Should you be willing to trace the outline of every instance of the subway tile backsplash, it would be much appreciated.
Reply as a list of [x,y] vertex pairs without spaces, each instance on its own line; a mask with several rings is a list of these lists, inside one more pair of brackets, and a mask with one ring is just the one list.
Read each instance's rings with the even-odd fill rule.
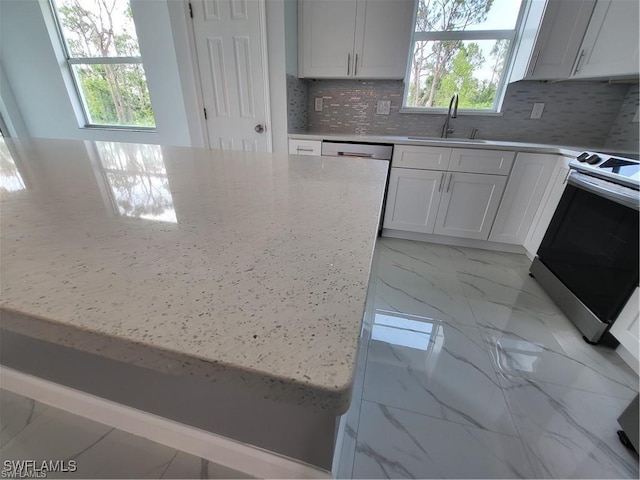
[[[590,147],[608,147],[638,151],[638,124],[631,122],[638,104],[638,86],[600,82],[563,82],[553,83],[530,81],[522,81],[508,85],[501,115],[462,115],[450,122],[454,132],[451,137],[468,137],[474,128],[478,129],[477,138],[506,141],[516,141]],[[445,115],[400,113],[404,85],[402,81],[318,80],[300,80],[292,77],[287,84],[304,83],[307,87],[307,100],[305,109],[289,97],[290,133],[300,133],[304,131],[311,133],[439,136]],[[377,100],[391,100],[390,115],[376,115]],[[529,118],[535,102],[545,102],[543,117],[537,120]],[[323,111],[314,112],[314,100],[317,96],[323,98]],[[288,89],[300,98],[305,87],[296,86]],[[290,127],[293,122],[295,130]]]
[[297,133],[306,132],[308,125],[308,115],[307,111],[308,97],[308,82],[291,75],[287,75],[287,92],[288,114],[288,133]]

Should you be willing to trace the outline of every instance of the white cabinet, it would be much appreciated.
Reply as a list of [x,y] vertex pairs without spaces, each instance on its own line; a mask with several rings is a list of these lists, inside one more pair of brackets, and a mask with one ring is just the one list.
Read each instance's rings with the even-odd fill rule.
[[507,177],[496,175],[450,172],[445,182],[434,229],[434,233],[459,237],[487,240],[505,188]]
[[567,157],[559,156],[555,163],[555,167],[551,175],[551,179],[546,188],[540,205],[534,217],[527,235],[524,242],[524,247],[532,258],[535,255],[541,243],[553,215],[566,186],[567,179],[570,172],[569,167],[569,161],[573,158]]
[[524,77],[531,80],[564,79],[570,76],[596,2],[595,0],[549,0],[544,11],[542,22],[539,28]]
[[515,156],[515,152],[492,150],[459,149],[454,148],[451,153],[451,157],[449,163],[449,171],[491,174],[502,175],[508,175],[512,167]]
[[299,76],[314,78],[380,78],[399,79],[405,76],[412,27],[414,0],[299,0]]
[[506,187],[505,193],[496,217],[489,239],[491,241],[521,245],[523,244],[531,226],[534,217],[539,207],[557,161],[557,155],[525,153],[518,153]]
[[321,148],[322,142],[319,140],[290,139],[289,140],[289,154],[306,155],[313,155],[317,156],[321,155]]
[[507,176],[512,166],[515,153],[495,150],[446,148],[398,145],[394,150],[383,228],[412,232],[446,235],[465,238],[487,240],[507,182]]
[[573,78],[605,78],[615,76],[626,76],[637,75],[639,71],[639,35],[638,20],[640,12],[638,0],[598,0],[582,43],[581,49],[575,64]]
[[439,170],[447,170],[449,165],[452,149],[448,148],[428,147],[408,145],[396,145],[394,148],[392,163],[393,167]]
[[397,168],[391,168],[384,221],[385,228],[424,233],[433,233],[440,197],[440,193],[446,172],[438,171]]
[[617,350],[616,350],[625,361],[638,373],[638,360],[640,360],[640,312],[638,307],[640,303],[640,289],[636,287],[629,300],[612,326],[610,330],[612,335],[621,343]]

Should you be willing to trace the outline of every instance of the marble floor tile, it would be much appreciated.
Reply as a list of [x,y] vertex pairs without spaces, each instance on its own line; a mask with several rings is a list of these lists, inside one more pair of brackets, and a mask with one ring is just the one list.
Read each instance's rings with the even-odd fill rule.
[[182,452],[177,452],[173,460],[160,478],[165,479],[239,479],[254,478],[246,474],[198,457]]
[[[2,447],[1,454],[3,460],[23,460],[28,459],[41,460],[63,460],[74,459],[83,452],[98,445],[114,428],[94,422],[67,412],[49,407],[42,414]],[[85,476],[78,472],[79,479]]]
[[500,375],[500,380],[503,386],[517,426],[535,472],[536,476],[547,478],[638,478],[638,457],[621,445],[616,433],[619,428],[617,418],[629,402],[623,399],[544,383],[526,378]]
[[513,435],[517,434],[501,389],[493,370],[485,345],[477,328],[404,314],[377,310],[368,351],[363,398],[411,411],[474,426],[481,429]]
[[[539,334],[529,339],[519,333],[481,326],[480,330],[488,346],[495,370],[502,373],[587,391],[629,399],[633,398],[637,392],[630,388],[627,382],[614,365],[604,362],[598,362],[593,355],[573,353],[568,355],[553,336],[541,330]],[[585,343],[585,350],[592,347]]]
[[356,436],[359,424],[360,408],[363,392],[363,386],[368,347],[366,343],[361,343],[359,348],[355,372],[351,405],[341,420],[345,422],[344,426],[344,430],[340,445],[336,445],[336,454],[334,474],[335,478],[351,478],[354,458],[356,449]]
[[504,435],[399,409],[363,400],[358,437],[357,450],[352,478],[531,478],[532,471],[520,440],[511,436]]
[[114,429],[99,442],[86,449],[81,453],[74,456],[78,467],[77,473],[87,478],[160,478],[167,469],[177,453],[175,449],[153,442],[149,440],[129,433]]
[[47,409],[47,406],[32,399],[18,395],[6,390],[0,390],[0,448],[2,447],[36,419]]
[[379,258],[376,270],[377,274],[375,286],[375,307],[398,311],[431,318],[475,326],[475,321],[457,276],[454,272],[447,272],[421,265],[413,260],[403,263],[393,260],[381,254]]

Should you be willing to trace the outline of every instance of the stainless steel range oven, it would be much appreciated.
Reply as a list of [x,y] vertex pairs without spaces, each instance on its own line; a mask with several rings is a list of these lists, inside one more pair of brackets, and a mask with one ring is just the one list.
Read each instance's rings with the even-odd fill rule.
[[567,185],[531,267],[531,273],[582,333],[587,341],[595,343],[602,338],[627,302],[633,290],[639,285],[639,197],[640,161],[586,152],[570,163],[571,172]]

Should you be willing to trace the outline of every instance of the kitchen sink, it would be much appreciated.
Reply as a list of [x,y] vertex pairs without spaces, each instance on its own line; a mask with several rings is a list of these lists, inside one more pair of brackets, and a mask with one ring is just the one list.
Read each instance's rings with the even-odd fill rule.
[[448,142],[465,143],[480,144],[487,143],[490,141],[478,139],[454,138],[428,137],[424,136],[408,136],[407,139],[410,140],[419,140],[433,142]]

